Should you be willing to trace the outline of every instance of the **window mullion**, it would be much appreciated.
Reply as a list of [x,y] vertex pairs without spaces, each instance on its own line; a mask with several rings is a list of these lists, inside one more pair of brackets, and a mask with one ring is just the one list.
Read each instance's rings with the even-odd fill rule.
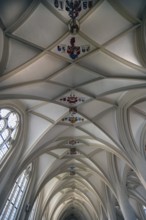
[[0,220],[14,220],[16,216],[16,213],[19,207],[21,202],[28,183],[28,175],[25,170],[17,179],[11,192],[4,208],[2,213],[0,217]]
[[16,182],[10,194],[6,204],[3,211],[1,215],[2,217],[6,215],[7,212],[8,214],[8,210],[11,203],[11,201],[13,197],[17,186],[16,187]]

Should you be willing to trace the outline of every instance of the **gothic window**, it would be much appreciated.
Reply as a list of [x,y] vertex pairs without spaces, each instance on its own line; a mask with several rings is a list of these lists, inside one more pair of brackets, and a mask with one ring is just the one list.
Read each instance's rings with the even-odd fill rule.
[[0,111],[0,162],[13,144],[14,140],[15,140],[18,133],[20,119],[18,113],[12,109],[6,108],[1,108]]
[[29,180],[31,170],[31,166],[28,166],[26,170],[22,172],[22,173],[17,179],[13,187],[9,196],[2,212],[0,216],[0,220],[15,220],[19,209],[21,204],[26,191]]
[[143,208],[146,216],[146,206],[143,206]]

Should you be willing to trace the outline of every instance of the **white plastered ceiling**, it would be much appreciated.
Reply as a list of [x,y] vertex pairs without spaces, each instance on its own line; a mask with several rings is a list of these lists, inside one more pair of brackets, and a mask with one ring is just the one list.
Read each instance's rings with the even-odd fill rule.
[[[56,50],[59,44],[69,44],[71,36],[68,30],[69,18],[66,11],[58,11],[53,4],[53,0],[34,0],[20,1],[14,0],[12,1],[2,1],[0,9],[1,18],[0,39],[0,99],[16,103],[24,108],[27,115],[28,122],[27,138],[21,160],[22,164],[29,163],[36,157],[38,161],[38,177],[36,183],[36,196],[44,192],[44,197],[42,205],[42,214],[48,215],[50,219],[55,220],[74,212],[79,219],[98,219],[102,207],[106,214],[106,201],[105,188],[108,187],[115,196],[115,189],[112,183],[110,170],[112,167],[111,158],[114,158],[119,178],[123,178],[124,168],[132,166],[130,153],[131,149],[127,150],[125,144],[125,136],[132,138],[140,155],[144,153],[143,145],[146,139],[144,134],[146,111],[146,72],[145,65],[146,57],[144,52],[146,31],[144,16],[145,12],[146,1],[142,0],[128,1],[116,0],[104,0],[94,1],[94,7],[81,13],[79,18],[80,32],[75,36],[77,45],[88,44],[91,49],[88,53],[79,55],[77,59],[73,60],[66,54],[62,54]],[[59,100],[64,97],[70,96],[70,94],[84,98],[84,102],[75,104],[79,116],[85,119],[74,124],[61,120],[69,115],[69,108],[74,106]],[[75,146],[78,154],[69,156],[69,140],[77,140],[78,142]],[[76,173],[71,177],[69,169],[73,165]],[[126,133],[123,132],[123,124],[126,119]]]

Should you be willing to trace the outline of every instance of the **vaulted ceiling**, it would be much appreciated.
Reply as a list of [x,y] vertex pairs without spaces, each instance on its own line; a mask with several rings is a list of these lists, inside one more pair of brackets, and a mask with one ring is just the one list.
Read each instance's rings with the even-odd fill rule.
[[[10,104],[21,107],[27,116],[25,123],[26,139],[21,158],[21,168],[36,160],[37,175],[35,200],[40,193],[44,192],[42,207],[42,216],[45,212],[49,219],[64,219],[70,216],[80,219],[98,219],[101,208],[106,212],[106,205],[107,201],[106,194],[108,190],[112,193],[114,204],[117,205],[114,174],[121,181],[128,184],[132,191],[131,179],[128,175],[131,169],[135,170],[135,178],[140,177],[139,170],[133,163],[133,149],[145,159],[145,151],[144,146],[146,138],[145,133],[146,125],[145,121],[146,113],[146,37],[145,0],[116,0],[95,0],[92,9],[83,9],[79,16],[79,31],[76,35],[72,35],[69,30],[68,25],[70,19],[66,10],[55,9],[53,0],[20,0],[6,1],[2,0],[0,4],[0,84],[0,98],[2,104]],[[66,53],[58,50],[58,46],[68,46],[72,37],[75,37],[75,46],[86,46],[90,48],[87,52],[81,51],[77,58],[73,59]],[[70,99],[76,100],[71,103]],[[73,149],[74,153],[69,149]]]

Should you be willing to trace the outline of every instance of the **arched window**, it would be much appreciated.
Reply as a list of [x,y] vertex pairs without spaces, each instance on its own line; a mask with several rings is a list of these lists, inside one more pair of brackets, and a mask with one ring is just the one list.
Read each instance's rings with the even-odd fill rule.
[[146,206],[143,206],[143,210],[144,210],[146,216]]
[[5,155],[9,149],[12,145],[14,140],[15,140],[18,133],[20,118],[17,112],[12,109],[5,108],[1,108],[0,111],[0,162]]
[[29,180],[31,170],[31,166],[28,166],[26,170],[22,172],[22,173],[17,179],[13,187],[9,196],[2,212],[0,216],[0,220],[12,220],[16,219],[16,216],[18,212],[20,206],[26,191]]

